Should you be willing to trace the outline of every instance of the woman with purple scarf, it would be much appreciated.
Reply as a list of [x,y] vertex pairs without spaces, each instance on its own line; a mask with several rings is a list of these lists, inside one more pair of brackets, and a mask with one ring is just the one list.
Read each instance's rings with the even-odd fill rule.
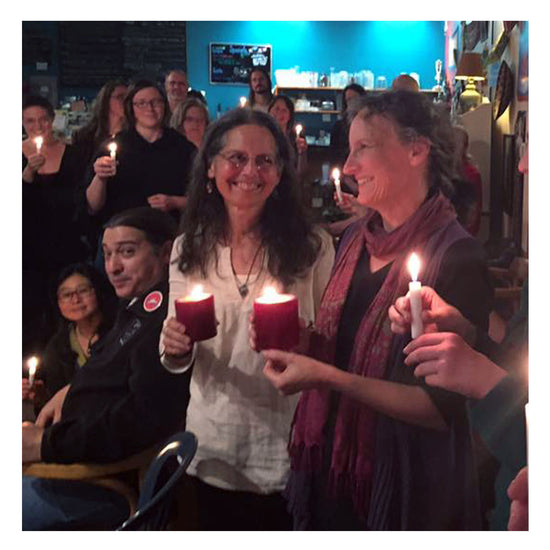
[[368,208],[366,216],[348,227],[340,243],[330,282],[326,289],[315,325],[310,332],[308,356],[272,350],[263,352],[268,360],[263,372],[283,394],[302,392],[292,426],[289,445],[292,469],[286,492],[296,529],[331,530],[456,530],[481,528],[479,490],[465,399],[459,395],[427,385],[423,379],[416,379],[411,368],[404,364],[403,349],[411,337],[391,334],[388,310],[397,297],[406,293],[410,277],[406,264],[413,250],[422,259],[421,282],[432,287],[474,324],[487,329],[492,293],[481,246],[461,227],[448,197],[452,196],[452,128],[441,110],[419,93],[400,91],[364,97],[356,104],[349,132],[350,150],[343,172],[355,178],[359,189],[358,201]]

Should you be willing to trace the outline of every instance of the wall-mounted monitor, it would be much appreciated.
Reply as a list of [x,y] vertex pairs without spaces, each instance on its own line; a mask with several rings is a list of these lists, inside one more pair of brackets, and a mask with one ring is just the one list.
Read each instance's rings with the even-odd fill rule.
[[210,84],[247,85],[251,70],[257,67],[263,68],[271,75],[271,45],[253,45],[221,43],[210,43],[209,50],[209,64]]

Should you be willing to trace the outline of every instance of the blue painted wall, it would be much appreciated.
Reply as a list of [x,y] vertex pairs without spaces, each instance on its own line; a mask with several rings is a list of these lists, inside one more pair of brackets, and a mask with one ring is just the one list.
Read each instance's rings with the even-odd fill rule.
[[402,72],[417,72],[420,76],[421,88],[431,88],[435,83],[435,59],[444,60],[444,26],[443,21],[274,21],[190,21],[187,25],[188,51],[188,74],[192,88],[205,90],[211,114],[215,115],[217,104],[221,103],[223,110],[237,106],[239,97],[247,94],[248,86],[214,85],[209,84],[208,65],[208,46],[210,42],[228,42],[272,45],[272,74],[275,85],[274,70],[299,66],[301,71],[314,71],[329,73],[330,67],[351,72],[367,69],[373,71],[375,78],[383,74],[389,83]]

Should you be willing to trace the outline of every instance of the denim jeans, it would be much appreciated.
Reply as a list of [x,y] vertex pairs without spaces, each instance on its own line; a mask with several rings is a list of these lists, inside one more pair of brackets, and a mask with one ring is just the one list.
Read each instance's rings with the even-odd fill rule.
[[113,491],[96,485],[79,481],[51,479],[45,479],[22,476],[22,530],[81,530],[104,529],[109,530],[117,528],[129,516],[129,509],[126,499]]

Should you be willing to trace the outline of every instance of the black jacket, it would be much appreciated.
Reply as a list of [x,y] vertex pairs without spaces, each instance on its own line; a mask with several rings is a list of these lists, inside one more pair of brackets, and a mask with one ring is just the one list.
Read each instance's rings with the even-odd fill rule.
[[[164,281],[135,300],[122,304],[113,327],[94,347],[87,363],[76,372],[64,403],[60,422],[45,429],[41,447],[42,459],[47,462],[110,462],[118,460],[145,449],[183,427],[189,396],[190,370],[183,374],[171,374],[161,365],[158,347],[160,334],[168,305],[168,283]],[[149,294],[157,290],[162,296],[162,303],[153,311],[145,311],[144,303]]]

